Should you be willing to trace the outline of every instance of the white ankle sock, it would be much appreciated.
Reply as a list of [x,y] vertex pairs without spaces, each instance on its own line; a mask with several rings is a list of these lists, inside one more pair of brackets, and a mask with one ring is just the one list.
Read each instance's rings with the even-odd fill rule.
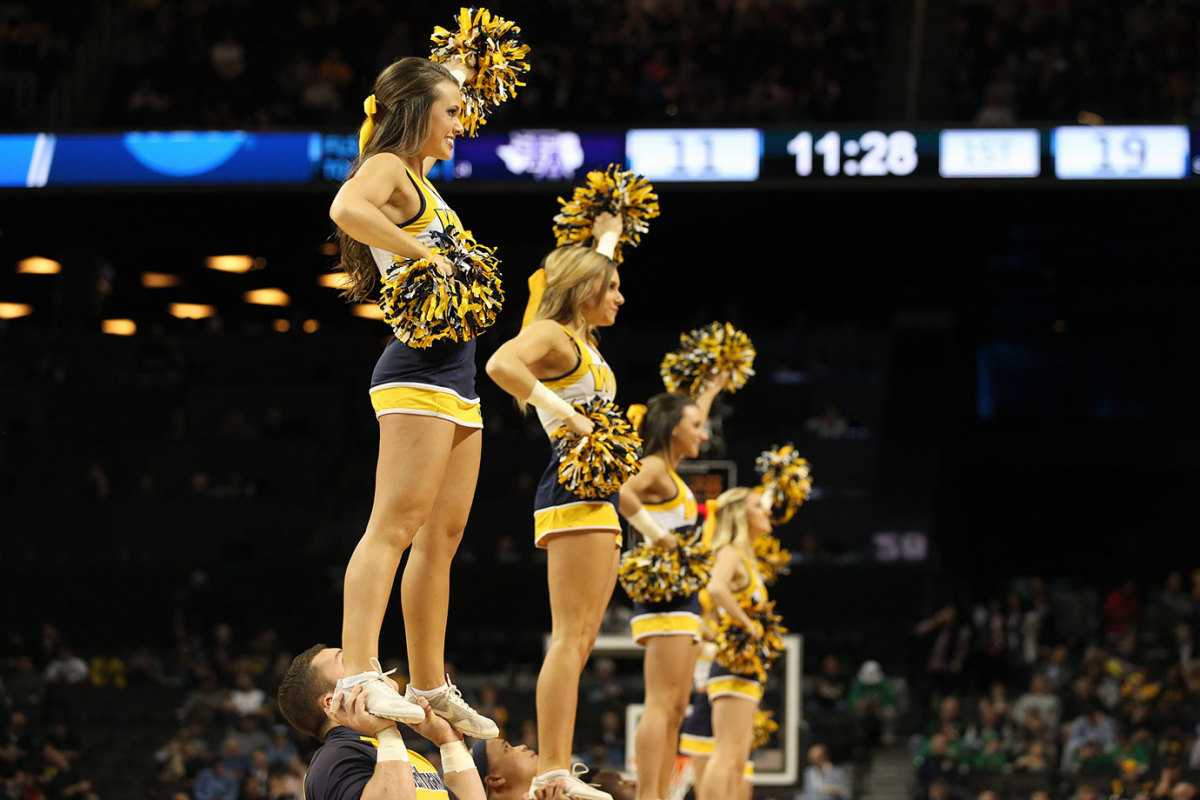
[[439,695],[447,689],[447,684],[443,683],[442,685],[434,689],[428,690],[423,690],[410,686],[414,695],[417,697],[424,697],[427,699],[431,699]]
[[547,783],[557,778],[569,777],[569,770],[565,769],[557,769],[548,771],[537,776],[534,780],[540,783]]

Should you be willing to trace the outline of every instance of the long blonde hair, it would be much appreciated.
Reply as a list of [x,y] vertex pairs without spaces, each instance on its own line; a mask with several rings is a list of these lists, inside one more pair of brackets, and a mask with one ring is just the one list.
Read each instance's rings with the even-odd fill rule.
[[710,545],[714,553],[725,545],[732,544],[745,552],[752,548],[752,537],[747,516],[747,504],[757,496],[752,489],[745,487],[735,487],[725,491],[716,499],[717,509],[715,516],[715,527]]
[[[537,310],[533,319],[550,319],[566,326],[584,320],[581,310],[596,295],[596,279],[601,276],[600,291],[605,292],[617,265],[613,260],[588,247],[575,245],[559,247],[546,256],[542,263],[546,276],[546,285]],[[594,326],[585,326],[586,339],[594,345],[598,340]]]
[[[457,80],[446,68],[425,58],[409,57],[398,60],[383,70],[376,79],[374,86],[377,110],[374,116],[374,130],[346,176],[346,181],[354,176],[365,161],[377,153],[390,152],[400,156],[414,156],[428,135],[431,127],[431,110],[441,86],[446,83],[457,88]],[[342,258],[341,266],[349,278],[349,286],[341,292],[347,299],[360,302],[369,299],[378,279],[378,269],[367,245],[357,241],[338,228],[337,234]]]

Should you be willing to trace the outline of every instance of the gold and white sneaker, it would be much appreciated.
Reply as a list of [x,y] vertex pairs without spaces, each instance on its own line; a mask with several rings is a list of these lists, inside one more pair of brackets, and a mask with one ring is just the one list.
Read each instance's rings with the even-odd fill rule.
[[549,773],[537,776],[532,781],[529,791],[526,796],[527,800],[535,800],[535,792],[544,786],[560,780],[563,786],[563,796],[575,800],[613,800],[612,796],[598,788],[595,784],[584,783],[578,776],[589,771],[586,765],[577,763],[572,766],[571,774],[566,775]]
[[[445,687],[439,695],[425,697],[433,712],[448,721],[459,733],[479,739],[493,739],[499,737],[499,728],[494,721],[478,712],[463,699],[461,692],[450,680],[447,674]],[[414,705],[418,698],[411,682],[405,692],[404,699]]]
[[379,660],[372,658],[370,662],[374,669],[338,680],[334,692],[334,697],[349,693],[356,686],[361,686],[366,697],[366,710],[374,716],[410,724],[421,723],[425,718],[425,712],[419,705],[403,697],[386,677],[396,671],[383,672]]

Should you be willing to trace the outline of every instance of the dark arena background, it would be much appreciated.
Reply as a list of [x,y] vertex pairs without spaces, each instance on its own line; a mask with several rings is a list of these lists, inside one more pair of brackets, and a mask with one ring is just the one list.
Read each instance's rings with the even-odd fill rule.
[[[546,454],[544,435],[481,370],[489,354],[519,329],[528,276],[554,245],[550,220],[588,170],[617,162],[650,178],[663,212],[620,269],[626,305],[601,340],[625,405],[662,391],[657,364],[684,330],[727,319],[754,339],[756,377],[713,407],[713,438],[690,477],[698,489],[757,483],[755,456],[789,441],[812,463],[814,494],[779,534],[793,560],[772,592],[787,627],[802,640],[796,686],[778,669],[763,701],[781,727],[756,756],[756,798],[830,798],[804,780],[809,746],[824,743],[855,798],[1192,798],[1200,769],[1200,654],[1191,642],[1200,611],[1200,437],[1192,379],[1200,337],[1200,3],[1188,0],[904,0],[520,1],[490,7],[519,23],[531,48],[529,84],[433,175],[440,192],[503,263],[506,308],[477,346],[485,424],[480,486],[453,570],[446,659],[466,697],[499,720],[509,741],[536,745],[533,689],[549,624],[545,556],[532,545],[531,500]],[[0,797],[207,798],[197,777],[223,760],[241,798],[296,798],[313,743],[288,730],[275,706],[275,688],[293,654],[340,636],[343,571],[371,510],[378,433],[366,389],[389,328],[343,301],[329,278],[338,261],[328,206],[356,149],[361,104],[377,71],[400,55],[426,55],[433,25],[450,25],[458,6],[319,1],[19,0],[0,5],[0,596]],[[594,654],[581,682],[576,760],[632,772],[627,710],[643,700],[640,656],[615,646]],[[878,661],[895,694],[882,708],[853,703],[863,662]],[[405,655],[398,595],[383,628],[384,661]],[[601,637],[628,637],[629,601],[618,586]]]

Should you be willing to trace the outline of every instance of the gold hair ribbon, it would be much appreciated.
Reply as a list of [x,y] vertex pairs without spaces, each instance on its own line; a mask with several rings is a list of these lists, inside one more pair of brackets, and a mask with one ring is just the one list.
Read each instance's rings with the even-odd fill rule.
[[363,107],[366,118],[361,127],[359,133],[359,153],[361,154],[370,140],[374,130],[374,117],[377,112],[377,103],[375,95],[371,94],[364,100]]
[[641,431],[644,418],[647,412],[647,406],[643,404],[631,404],[626,410],[626,416],[629,419],[635,430]]
[[534,320],[546,287],[546,273],[544,268],[539,268],[528,279],[530,294],[522,321],[522,329],[527,326]]
[[705,501],[705,518],[702,531],[701,543],[707,546],[711,546],[716,530],[716,522],[717,516],[720,506],[718,498],[714,497]]

